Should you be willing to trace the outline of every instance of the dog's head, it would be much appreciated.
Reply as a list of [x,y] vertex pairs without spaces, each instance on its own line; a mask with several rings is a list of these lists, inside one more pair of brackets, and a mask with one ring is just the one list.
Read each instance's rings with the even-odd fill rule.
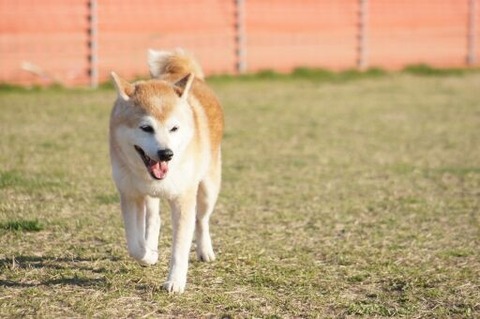
[[193,74],[189,74],[174,84],[159,80],[140,81],[133,83],[129,83],[112,72],[112,77],[117,90],[118,96],[111,120],[111,135],[118,147],[125,156],[128,165],[135,169],[146,169],[152,178],[159,181],[166,177],[170,166],[174,165],[182,155],[194,134],[194,120],[192,110],[186,101],[194,78]]

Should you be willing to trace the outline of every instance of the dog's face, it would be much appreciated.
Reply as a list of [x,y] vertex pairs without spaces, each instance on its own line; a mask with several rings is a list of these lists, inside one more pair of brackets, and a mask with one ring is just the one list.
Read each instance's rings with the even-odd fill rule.
[[[130,135],[130,147],[134,149],[150,174],[152,178],[159,180],[164,179],[168,173],[169,164],[174,163],[181,157],[193,134],[192,127],[192,118],[190,109],[179,100],[166,117],[159,118],[153,114],[147,112],[135,119],[134,123],[127,128],[127,135]],[[161,105],[157,109],[162,109]]]
[[194,121],[192,111],[186,101],[187,87],[173,86],[163,81],[156,80],[138,83],[134,85],[121,83],[122,79],[117,79],[117,88],[119,92],[119,98],[116,102],[121,104],[112,115],[113,121],[117,123],[112,127],[119,147],[127,159],[129,165],[136,170],[146,170],[152,179],[161,180],[167,177],[169,169],[173,167],[182,157],[194,134]]

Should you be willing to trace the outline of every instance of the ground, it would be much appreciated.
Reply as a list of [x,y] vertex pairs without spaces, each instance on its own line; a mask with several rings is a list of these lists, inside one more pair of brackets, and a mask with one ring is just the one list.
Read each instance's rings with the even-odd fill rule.
[[401,73],[332,80],[313,77],[217,78],[210,81],[224,105],[226,116],[223,186],[211,227],[217,259],[214,263],[198,263],[192,250],[187,289],[184,295],[169,295],[161,290],[170,256],[171,230],[168,209],[163,205],[159,265],[141,268],[127,254],[117,194],[111,179],[108,152],[108,118],[115,94],[113,89],[87,90],[50,89],[46,90],[3,89],[0,94],[0,315],[8,317],[212,317],[351,318],[355,317],[480,318],[480,94],[480,73],[475,73],[428,76]]

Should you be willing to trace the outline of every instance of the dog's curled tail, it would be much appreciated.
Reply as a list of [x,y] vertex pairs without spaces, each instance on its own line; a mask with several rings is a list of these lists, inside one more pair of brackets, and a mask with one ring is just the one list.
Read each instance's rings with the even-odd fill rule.
[[165,51],[158,51],[151,49],[148,52],[148,62],[150,73],[155,79],[164,76],[168,76],[185,75],[191,73],[193,73],[197,79],[204,79],[203,71],[197,61],[189,54],[182,49],[177,49],[173,52]]

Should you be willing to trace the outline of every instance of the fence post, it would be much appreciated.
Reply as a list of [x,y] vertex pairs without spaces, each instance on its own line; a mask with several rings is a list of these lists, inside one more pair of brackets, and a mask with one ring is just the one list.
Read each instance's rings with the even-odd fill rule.
[[368,4],[368,0],[358,0],[359,2],[358,20],[357,49],[357,68],[361,70],[365,70],[368,66],[367,56],[368,50],[367,36],[367,32],[366,28],[367,26]]
[[247,69],[246,60],[246,48],[245,17],[245,0],[235,0],[235,54],[236,66],[235,64],[236,72],[239,74],[245,73]]
[[88,20],[89,24],[88,29],[88,47],[89,51],[88,56],[88,73],[90,80],[90,86],[97,89],[99,80],[98,77],[98,13],[97,0],[88,0],[88,7],[89,13]]
[[468,24],[467,39],[468,43],[467,62],[468,66],[472,66],[477,63],[476,58],[476,0],[469,0],[468,11],[469,9],[468,16]]

